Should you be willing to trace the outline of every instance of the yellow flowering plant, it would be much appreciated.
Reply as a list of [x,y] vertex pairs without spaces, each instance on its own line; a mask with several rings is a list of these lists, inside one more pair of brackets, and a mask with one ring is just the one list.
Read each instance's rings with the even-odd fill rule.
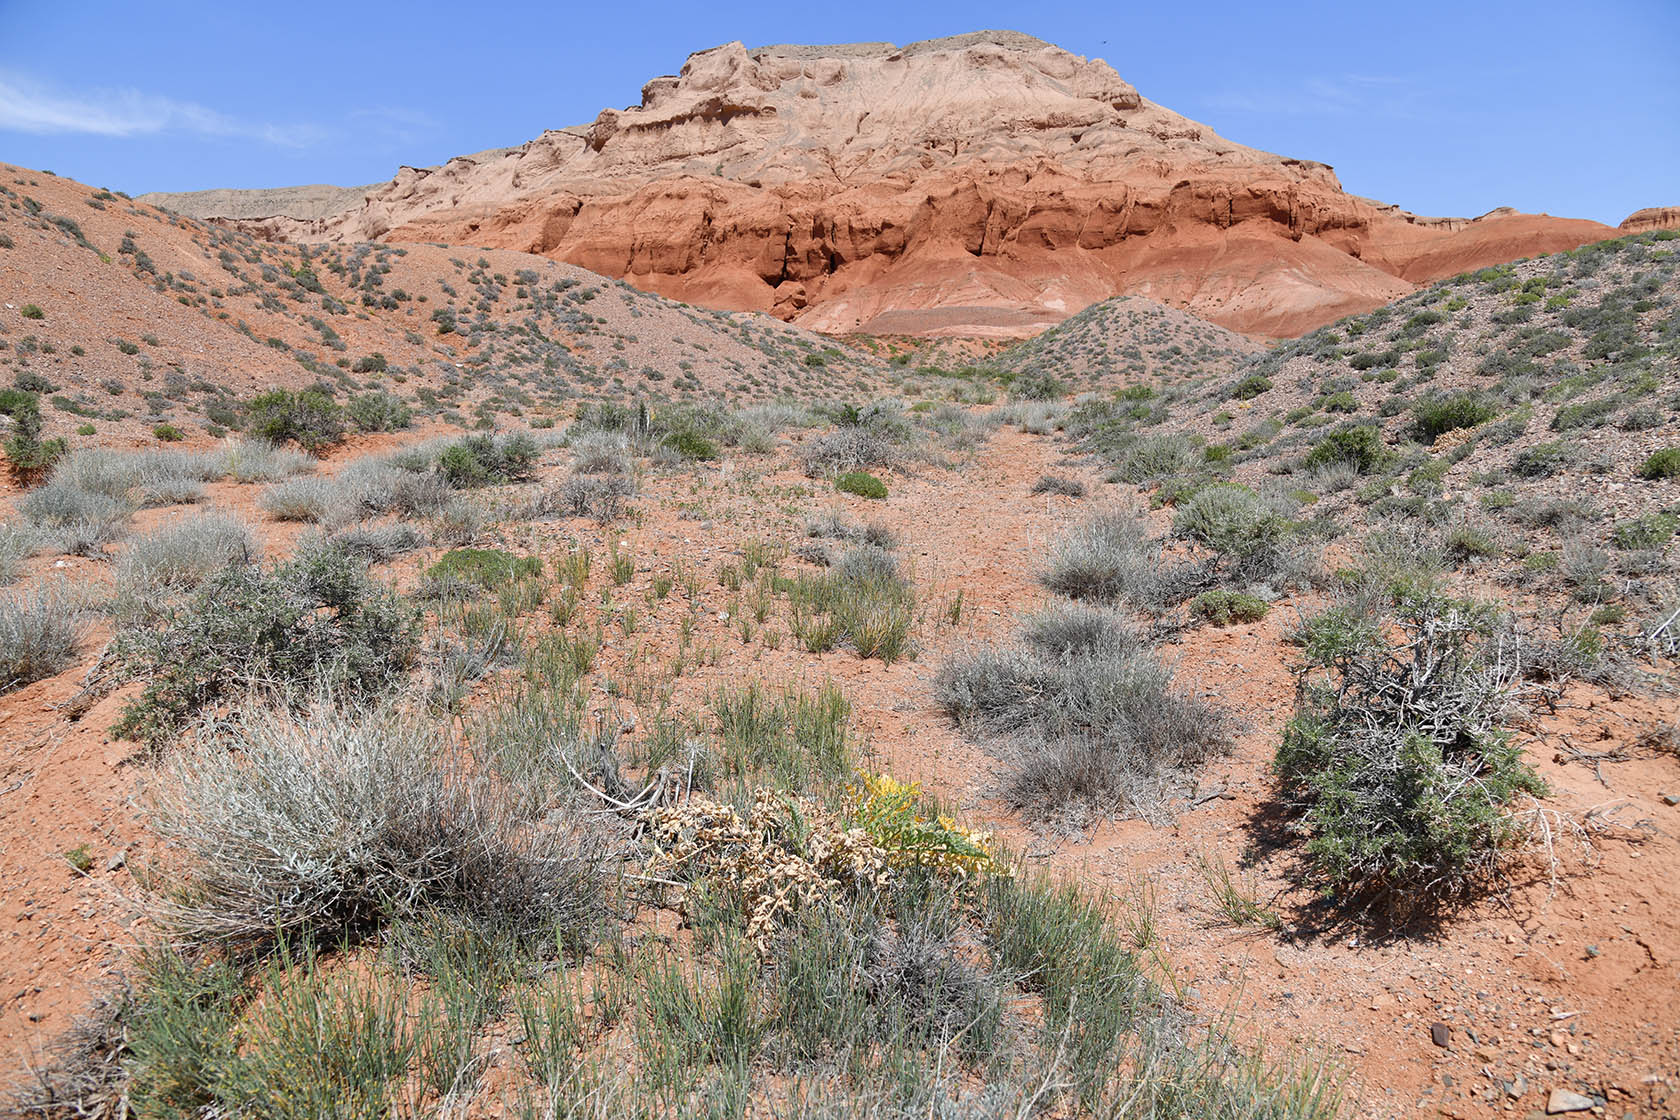
[[876,775],[865,774],[850,787],[849,823],[864,830],[885,854],[889,867],[930,867],[967,877],[1009,874],[1009,868],[994,857],[990,833],[966,828],[944,814],[927,815],[920,806],[923,794],[920,782],[903,783],[884,773]]

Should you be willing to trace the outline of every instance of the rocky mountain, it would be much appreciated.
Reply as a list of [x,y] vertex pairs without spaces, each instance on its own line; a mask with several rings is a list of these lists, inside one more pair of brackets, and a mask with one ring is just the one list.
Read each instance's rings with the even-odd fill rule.
[[389,182],[323,210],[323,195],[266,193],[268,213],[232,192],[152,198],[187,215],[233,219],[260,235],[287,240],[439,242],[519,249],[566,261],[674,298],[711,307],[768,311],[818,331],[933,332],[1026,336],[1117,293],[1144,295],[1245,333],[1281,338],[1387,302],[1428,281],[1475,267],[1572,247],[1615,233],[1600,223],[1497,211],[1473,220],[1424,218],[1346,193],[1328,165],[1249,149],[1142,96],[1111,67],[1020,33],[987,31],[899,47],[887,43],[747,48],[736,42],[691,55],[678,75],[648,82],[639,107],[604,111],[590,124],[547,132],[522,146],[456,158],[437,168],[404,168]]

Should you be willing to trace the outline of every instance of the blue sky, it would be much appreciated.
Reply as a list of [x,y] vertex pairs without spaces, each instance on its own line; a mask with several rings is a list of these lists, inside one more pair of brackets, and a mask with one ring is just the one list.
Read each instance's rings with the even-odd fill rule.
[[687,53],[722,43],[910,41],[987,27],[1014,28],[1108,62],[1147,96],[1247,145],[1333,164],[1347,189],[1425,214],[1477,215],[1499,204],[1614,223],[1639,206],[1680,203],[1680,0],[1405,3],[1124,3],[852,2],[838,5],[617,2],[483,5],[295,1],[287,4],[0,0],[0,159],[127,191],[381,182],[403,163],[425,166],[458,154],[522,142],[543,129],[587,122],[603,107],[635,104],[645,79],[677,71]]

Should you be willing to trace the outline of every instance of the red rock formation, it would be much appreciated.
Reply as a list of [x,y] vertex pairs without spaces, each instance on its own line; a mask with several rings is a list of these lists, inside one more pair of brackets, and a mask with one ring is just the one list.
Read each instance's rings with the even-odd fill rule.
[[1636,211],[1621,222],[1618,229],[1625,234],[1633,234],[1658,229],[1680,229],[1680,206],[1647,207]]
[[1426,219],[1346,194],[1329,166],[1248,149],[1143,98],[1110,67],[1014,32],[984,32],[898,48],[887,44],[747,49],[737,42],[690,56],[680,75],[648,82],[639,108],[605,111],[589,126],[548,132],[520,147],[458,158],[434,169],[406,168],[353,209],[325,217],[246,220],[244,226],[280,239],[429,240],[539,252],[694,304],[767,311],[819,330],[914,329],[919,312],[947,333],[967,316],[979,330],[1026,333],[1113,294],[1142,294],[1243,332],[1284,337],[1389,301],[1423,282],[1471,268],[1616,235],[1607,225],[1498,211],[1475,221]]

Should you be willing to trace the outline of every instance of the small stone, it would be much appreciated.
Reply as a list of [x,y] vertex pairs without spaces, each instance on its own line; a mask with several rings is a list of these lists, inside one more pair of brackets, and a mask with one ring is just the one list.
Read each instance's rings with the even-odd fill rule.
[[1663,793],[1659,795],[1661,801],[1666,805],[1671,807],[1676,806],[1680,806],[1680,795],[1669,793]]
[[1511,1081],[1505,1083],[1504,1088],[1506,1095],[1513,1100],[1518,1100],[1525,1094],[1528,1086],[1525,1077],[1518,1073]]
[[1594,1106],[1593,1100],[1587,1096],[1564,1089],[1553,1089],[1548,1098],[1546,1111],[1549,1116],[1571,1112],[1591,1110]]
[[126,861],[126,852],[120,851],[110,859],[104,867],[107,872],[115,871],[125,865]]
[[1437,1021],[1431,1023],[1429,1027],[1431,1039],[1434,1045],[1441,1048],[1448,1048],[1452,1029],[1444,1022]]

